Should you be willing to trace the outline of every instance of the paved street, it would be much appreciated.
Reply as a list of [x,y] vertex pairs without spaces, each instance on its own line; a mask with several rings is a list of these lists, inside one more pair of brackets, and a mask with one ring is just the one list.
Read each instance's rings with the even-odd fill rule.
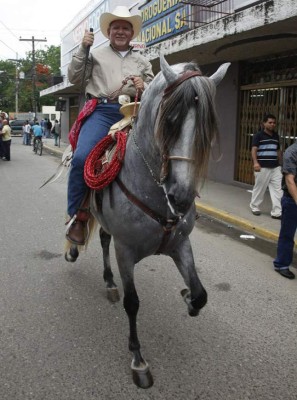
[[[76,264],[65,263],[63,253],[64,226],[66,203],[66,180],[58,182],[39,190],[39,186],[55,171],[60,159],[48,154],[34,155],[31,148],[21,145],[21,138],[13,138],[11,162],[0,161],[0,227],[0,333],[0,400],[116,400],[120,399],[139,400],[276,400],[297,400],[296,362],[297,356],[296,322],[297,318],[297,280],[289,281],[276,274],[272,268],[272,256],[232,239],[226,231],[215,231],[204,227],[199,222],[191,237],[198,273],[208,292],[208,304],[197,318],[190,318],[179,293],[184,287],[181,277],[168,257],[154,256],[141,261],[135,270],[136,284],[141,303],[138,324],[143,353],[150,365],[155,382],[153,387],[147,390],[138,389],[132,382],[130,370],[131,356],[128,350],[128,321],[121,303],[110,304],[106,299],[99,240],[93,240],[87,252],[81,254]],[[113,249],[111,255],[115,279],[122,291]]]

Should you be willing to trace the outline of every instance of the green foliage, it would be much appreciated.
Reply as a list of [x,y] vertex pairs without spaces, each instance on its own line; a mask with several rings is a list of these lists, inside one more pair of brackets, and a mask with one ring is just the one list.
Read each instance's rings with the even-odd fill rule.
[[[18,86],[18,106],[19,112],[26,112],[33,111],[33,56],[32,52],[28,52],[25,59],[19,59],[18,63],[8,60],[4,61],[0,60],[0,74],[0,109],[8,111],[15,111],[15,104],[16,90]],[[39,50],[35,51],[35,74],[36,90],[35,90],[37,109],[40,112],[43,105],[55,105],[55,97],[51,95],[40,97],[39,92],[53,85],[53,76],[60,76],[60,47],[56,46],[50,46],[45,50]],[[16,66],[18,69],[18,73],[23,72],[25,75],[25,79],[16,79]]]

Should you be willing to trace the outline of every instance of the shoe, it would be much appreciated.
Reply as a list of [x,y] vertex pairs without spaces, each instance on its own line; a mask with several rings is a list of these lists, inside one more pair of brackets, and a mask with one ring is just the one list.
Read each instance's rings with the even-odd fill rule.
[[277,216],[273,216],[272,214],[271,218],[274,219],[281,220],[282,218],[282,216],[281,215]]
[[255,211],[252,210],[253,215],[258,216],[262,215],[261,214],[261,212],[257,210]]
[[295,278],[295,274],[288,269],[275,269],[276,273],[277,272],[284,277],[288,278],[289,279],[293,279]]
[[72,223],[66,235],[67,239],[74,244],[79,245],[84,245],[86,240],[85,233],[85,224],[87,223],[77,220]]

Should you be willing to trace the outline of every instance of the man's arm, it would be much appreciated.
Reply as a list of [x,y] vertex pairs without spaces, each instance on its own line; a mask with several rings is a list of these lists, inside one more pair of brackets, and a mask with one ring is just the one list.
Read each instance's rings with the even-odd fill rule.
[[[88,49],[93,45],[94,41],[94,32],[85,31],[81,44],[78,49],[77,53],[73,56],[71,61],[68,67],[68,77],[69,81],[73,84],[81,83],[82,79],[86,79],[90,78],[92,69],[91,56],[88,58],[87,62],[86,71],[85,70],[86,60],[88,53]],[[84,72],[86,72],[84,77]]]
[[286,185],[290,194],[294,200],[297,205],[297,189],[295,181],[295,176],[292,174],[286,174],[285,177]]
[[280,165],[282,165],[283,161],[282,153],[280,149],[279,148],[277,155],[278,153],[278,160]]
[[253,167],[255,172],[259,172],[261,169],[261,167],[259,163],[258,162],[257,157],[257,153],[258,147],[254,146],[253,146],[251,151],[251,155],[253,163]]

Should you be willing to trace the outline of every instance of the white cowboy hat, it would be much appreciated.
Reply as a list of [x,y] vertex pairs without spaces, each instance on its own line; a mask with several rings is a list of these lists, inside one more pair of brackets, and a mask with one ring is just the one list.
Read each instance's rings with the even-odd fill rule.
[[127,7],[123,6],[117,6],[112,13],[107,13],[109,12],[103,13],[100,17],[100,26],[102,34],[106,37],[109,38],[108,33],[108,29],[113,21],[119,20],[123,20],[129,22],[133,27],[134,34],[132,38],[133,39],[138,36],[140,32],[142,24],[142,19],[140,15],[132,15]]

